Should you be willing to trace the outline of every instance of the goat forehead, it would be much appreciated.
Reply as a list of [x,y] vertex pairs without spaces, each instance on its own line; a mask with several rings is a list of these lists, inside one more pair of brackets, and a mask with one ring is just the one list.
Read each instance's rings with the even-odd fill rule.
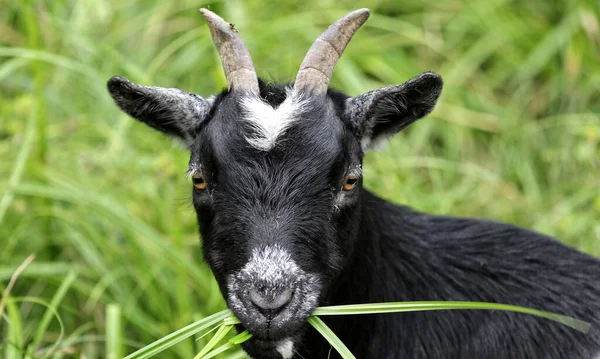
[[290,126],[295,121],[301,118],[302,114],[306,112],[311,104],[309,100],[306,96],[296,93],[292,90],[288,90],[285,100],[277,106],[273,106],[260,98],[256,96],[248,96],[242,97],[240,102],[243,113],[242,118],[249,124],[254,132],[245,138],[251,146],[259,150],[268,151],[275,146],[279,138]]
[[[211,152],[214,159],[224,166],[228,167],[233,163],[253,163],[268,159],[272,167],[283,166],[288,166],[295,161],[301,161],[307,159],[315,164],[320,164],[320,160],[337,156],[343,150],[344,126],[340,119],[331,111],[310,108],[302,112],[293,111],[294,104],[286,105],[285,101],[278,107],[274,107],[259,100],[253,99],[244,101],[245,110],[235,111],[226,108],[211,121],[204,132],[197,140],[197,146],[200,152]],[[264,111],[263,116],[259,111]]]

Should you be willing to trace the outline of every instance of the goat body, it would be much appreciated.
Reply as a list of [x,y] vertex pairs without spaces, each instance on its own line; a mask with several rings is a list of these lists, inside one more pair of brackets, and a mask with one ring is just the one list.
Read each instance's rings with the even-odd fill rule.
[[[357,358],[414,358],[433,359],[464,358],[593,359],[600,349],[600,333],[598,329],[600,314],[600,265],[597,259],[564,245],[552,238],[507,224],[466,218],[456,218],[424,214],[383,200],[364,190],[361,197],[362,211],[355,252],[338,280],[328,293],[323,304],[336,305],[398,301],[476,301],[512,304],[566,315],[592,322],[590,333],[585,334],[550,320],[512,312],[467,310],[416,312],[389,314],[322,317]],[[300,352],[304,358],[327,358],[330,347],[319,334],[311,333]]]
[[432,111],[442,91],[442,78],[428,71],[400,85],[389,86],[352,97],[328,89],[329,77],[346,44],[370,13],[365,8],[348,14],[323,32],[308,52],[294,84],[281,86],[259,82],[247,49],[233,26],[208,10],[203,10],[224,66],[229,89],[207,99],[182,90],[138,85],[118,76],[109,80],[108,89],[116,104],[126,113],[153,128],[183,141],[190,151],[189,171],[193,184],[193,201],[201,234],[204,257],[211,268],[229,307],[240,320],[239,330],[249,330],[254,336],[242,346],[255,359],[326,358],[331,348],[306,322],[316,306],[397,301],[480,301],[519,305],[575,317],[592,323],[591,332],[587,335],[546,319],[510,312],[467,310],[333,317],[325,319],[358,358],[499,358],[590,359],[600,351],[599,315],[600,311],[600,261],[545,236],[509,225],[486,221],[427,215],[381,200],[362,187],[362,160],[365,152]]

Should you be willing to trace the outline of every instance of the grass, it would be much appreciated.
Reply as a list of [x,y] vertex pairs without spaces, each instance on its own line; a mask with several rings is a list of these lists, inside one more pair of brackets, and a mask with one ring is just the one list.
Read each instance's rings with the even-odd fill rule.
[[[378,303],[322,307],[317,308],[308,321],[331,345],[344,359],[357,359],[347,347],[323,321],[319,316],[391,313],[437,310],[494,310],[509,311],[532,315],[552,320],[587,334],[591,327],[589,323],[565,316],[517,306],[490,303],[472,302],[453,302],[449,301],[431,302],[410,302]],[[208,359],[235,347],[240,344],[252,338],[252,334],[247,331],[240,333],[217,348],[216,346],[239,321],[230,310],[226,309],[167,336],[129,355],[124,359],[145,359],[157,355],[180,341],[188,338],[194,334],[205,331],[205,336],[216,329],[216,332],[207,344],[193,359]],[[226,319],[220,320],[221,316]]]
[[[279,80],[292,80],[309,45],[325,26],[355,7],[351,3],[313,0],[278,4],[255,0],[227,2],[132,0],[110,2],[98,0],[80,1],[0,0],[0,229],[0,293],[8,293],[0,328],[0,358],[100,358],[129,354],[162,337],[225,308],[215,281],[201,259],[194,214],[189,201],[191,187],[184,177],[188,155],[165,138],[117,111],[104,88],[108,77],[119,74],[144,84],[179,87],[207,96],[225,86],[221,66],[198,8],[205,5],[235,23],[250,49],[260,75]],[[418,0],[407,2],[364,0],[359,6],[372,8],[372,17],[356,36],[336,68],[332,85],[353,95],[385,85],[399,83],[423,71],[434,70],[445,78],[445,88],[439,106],[431,115],[399,135],[379,153],[370,153],[365,160],[366,186],[386,198],[429,212],[490,218],[542,231],[593,255],[600,255],[600,96],[596,88],[600,82],[600,9],[597,2],[586,0],[531,1],[497,0]],[[162,358],[194,358],[210,338],[188,337],[160,354]],[[33,252],[37,259],[22,272],[9,292],[6,288],[19,265]],[[216,358],[244,357],[229,352]]]

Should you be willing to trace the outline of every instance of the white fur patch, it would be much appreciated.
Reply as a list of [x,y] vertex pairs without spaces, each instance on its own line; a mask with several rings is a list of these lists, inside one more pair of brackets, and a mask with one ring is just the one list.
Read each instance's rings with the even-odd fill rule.
[[278,244],[263,247],[261,250],[255,249],[252,251],[252,255],[249,261],[244,267],[241,272],[250,277],[253,277],[266,282],[276,284],[285,282],[285,279],[297,275],[301,272],[299,267],[293,260],[288,252],[283,249]]
[[290,339],[286,339],[281,341],[280,341],[276,349],[282,356],[282,359],[291,359],[293,356],[293,349],[294,345],[292,341]]
[[[302,270],[285,249],[275,242],[262,248],[254,248],[247,263],[239,272],[229,275],[227,281],[227,304],[238,317],[246,328],[255,334],[253,331],[268,337],[270,331],[277,331],[289,322],[300,318],[307,319],[318,303],[321,287],[319,278]],[[249,293],[250,288],[258,288],[267,296],[273,296],[287,288],[294,288],[294,293],[289,304],[278,314],[274,317],[267,317],[260,313],[252,303]],[[293,357],[293,342],[288,339],[277,341],[276,348],[284,359]]]
[[297,115],[303,112],[307,104],[307,99],[288,88],[286,98],[276,109],[259,98],[255,97],[246,97],[242,99],[241,104],[245,111],[244,118],[252,125],[256,132],[255,136],[246,138],[251,145],[259,150],[268,151],[276,144],[277,139],[290,125],[297,117]]

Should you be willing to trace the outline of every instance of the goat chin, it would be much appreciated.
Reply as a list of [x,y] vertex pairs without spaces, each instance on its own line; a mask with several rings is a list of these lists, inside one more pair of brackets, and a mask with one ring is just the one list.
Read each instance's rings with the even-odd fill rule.
[[295,351],[294,347],[295,345],[293,340],[289,338],[275,341],[263,340],[254,338],[242,344],[243,349],[250,355],[255,358],[274,359],[290,359],[294,357]]

